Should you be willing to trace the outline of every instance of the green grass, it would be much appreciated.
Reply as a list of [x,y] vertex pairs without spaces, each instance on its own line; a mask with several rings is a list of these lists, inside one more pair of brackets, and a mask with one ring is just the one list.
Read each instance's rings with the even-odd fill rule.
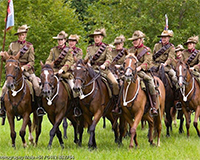
[[[167,138],[166,136],[166,127],[163,125],[161,140],[161,147],[154,147],[150,146],[148,142],[147,135],[148,130],[146,125],[144,130],[141,130],[141,125],[138,126],[137,131],[137,135],[139,146],[139,148],[130,150],[128,147],[130,141],[130,137],[123,139],[123,146],[119,147],[114,141],[114,133],[112,132],[110,123],[107,119],[105,129],[102,128],[103,124],[102,118],[96,128],[96,133],[97,149],[93,150],[89,150],[87,144],[88,144],[89,136],[86,129],[84,130],[82,147],[76,146],[73,142],[73,127],[71,126],[68,127],[68,139],[64,139],[65,148],[61,150],[57,137],[55,137],[50,151],[47,147],[49,139],[49,132],[52,126],[45,115],[42,126],[42,131],[37,148],[30,145],[24,149],[22,145],[21,139],[19,135],[19,131],[21,126],[22,121],[16,121],[16,130],[17,134],[16,141],[16,149],[11,148],[11,142],[9,125],[7,119],[5,126],[0,126],[0,159],[2,159],[1,155],[2,156],[7,156],[10,158],[21,159],[25,158],[32,159],[37,157],[45,159],[66,158],[71,158],[66,156],[72,156],[76,159],[86,160],[95,159],[106,159],[110,160],[119,159],[163,159],[176,159],[180,160],[191,159],[200,159],[200,154],[199,150],[200,140],[197,135],[196,132],[191,122],[190,133],[190,138],[186,138],[186,134],[185,123],[184,126],[184,134],[178,134],[178,128],[173,126],[173,130],[171,133],[171,137]],[[26,139],[28,142],[28,128],[26,131]],[[61,130],[63,130],[61,125]],[[179,119],[177,122],[179,123]]]

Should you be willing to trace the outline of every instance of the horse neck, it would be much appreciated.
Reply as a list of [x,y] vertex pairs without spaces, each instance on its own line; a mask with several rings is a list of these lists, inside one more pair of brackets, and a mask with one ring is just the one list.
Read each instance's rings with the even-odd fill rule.
[[[84,94],[87,94],[87,93],[91,92],[92,89],[93,89],[93,83],[89,84],[91,81],[92,80],[92,77],[89,76],[87,77],[85,84],[86,87],[83,88],[83,92],[84,92]],[[95,84],[96,82],[94,82]],[[96,80],[95,80],[96,81]]]
[[24,85],[25,85],[24,78],[22,75],[22,72],[20,71],[17,77],[16,81],[17,83],[15,91],[16,90],[17,90],[21,88],[23,84]]
[[187,77],[186,82],[189,83],[185,86],[186,92],[190,91],[193,86],[193,78],[194,78],[190,72],[188,71],[190,70],[187,70],[187,74],[186,79]]

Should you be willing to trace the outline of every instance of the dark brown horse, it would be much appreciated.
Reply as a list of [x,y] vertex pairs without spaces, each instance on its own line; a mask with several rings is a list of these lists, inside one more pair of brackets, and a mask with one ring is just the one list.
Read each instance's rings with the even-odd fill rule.
[[137,148],[138,144],[136,136],[136,130],[138,125],[142,118],[144,119],[142,120],[147,120],[149,125],[149,140],[150,144],[153,144],[153,130],[154,128],[155,133],[158,137],[157,141],[157,145],[160,146],[161,124],[161,122],[164,110],[165,102],[165,89],[163,84],[161,80],[160,79],[155,77],[156,82],[159,84],[158,91],[159,89],[158,103],[158,107],[157,105],[159,115],[154,117],[151,116],[149,112],[150,106],[145,113],[145,106],[147,103],[148,99],[146,94],[141,88],[140,83],[140,79],[137,75],[136,66],[137,68],[137,58],[133,55],[135,54],[129,54],[126,58],[124,63],[125,67],[124,66],[125,72],[125,77],[123,89],[123,93],[121,99],[122,110],[122,115],[120,119],[120,142],[122,142],[122,138],[124,134],[124,129],[125,121],[129,122],[130,127],[131,137],[129,148],[133,148],[133,139]]
[[57,137],[59,141],[62,148],[64,148],[64,142],[63,144],[62,134],[59,128],[60,124],[65,116],[66,117],[71,121],[74,128],[74,133],[75,137],[74,142],[79,144],[80,145],[81,145],[83,129],[81,130],[80,128],[80,141],[78,140],[77,135],[77,125],[76,120],[73,115],[73,110],[70,104],[70,100],[72,99],[72,95],[71,90],[69,85],[67,83],[68,89],[69,90],[66,89],[64,83],[59,80],[58,76],[54,75],[54,72],[52,67],[54,63],[50,64],[47,64],[43,65],[41,61],[42,72],[41,70],[41,76],[42,93],[43,97],[42,102],[44,108],[47,113],[48,118],[51,123],[53,127],[50,131],[50,139],[48,145],[49,149],[52,145],[52,142],[55,135],[57,135]]
[[196,130],[199,137],[200,137],[200,132],[197,125],[198,125],[198,118],[200,115],[200,96],[199,98],[200,91],[200,87],[198,83],[192,74],[189,68],[189,65],[182,61],[178,61],[176,68],[177,78],[178,76],[178,82],[180,87],[181,95],[182,109],[186,119],[186,123],[187,135],[189,137],[190,118],[190,113],[191,111],[195,111],[195,116],[193,124]]
[[[29,140],[33,145],[34,143],[32,133],[32,126],[37,127],[36,130],[36,139],[35,144],[37,144],[38,138],[40,134],[40,129],[38,128],[38,124],[35,123],[38,122],[38,121],[36,113],[36,108],[37,108],[36,104],[34,104],[32,100],[31,91],[29,83],[24,77],[22,74],[21,66],[19,61],[20,53],[19,53],[15,56],[9,56],[5,51],[3,56],[6,61],[5,69],[6,73],[6,84],[7,90],[4,97],[4,102],[9,123],[11,132],[12,146],[13,147],[15,147],[16,132],[15,131],[15,116],[17,120],[23,119],[23,121],[21,129],[19,133],[21,137],[23,143],[23,147],[27,146],[25,138],[26,128],[27,124],[28,125],[29,131]],[[30,115],[33,111],[33,125],[30,118]]]
[[[81,108],[83,112],[83,116],[85,121],[89,126],[89,130],[90,134],[89,142],[88,144],[89,148],[96,148],[95,132],[95,128],[101,117],[104,116],[111,121],[112,125],[114,122],[114,118],[111,112],[114,106],[112,100],[109,95],[108,89],[106,85],[103,81],[100,75],[100,73],[96,73],[93,69],[93,68],[86,64],[81,60],[80,60],[76,63],[74,71],[73,72],[75,81],[74,90],[75,91],[80,94],[80,102]],[[115,125],[114,130],[115,138],[115,142],[117,142],[118,138],[118,133],[117,131],[118,125]]]

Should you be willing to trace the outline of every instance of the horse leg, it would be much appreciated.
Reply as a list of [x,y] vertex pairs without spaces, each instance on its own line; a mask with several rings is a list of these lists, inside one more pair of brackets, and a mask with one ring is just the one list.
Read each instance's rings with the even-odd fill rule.
[[7,112],[7,117],[9,122],[11,133],[10,131],[10,135],[12,140],[12,147],[15,148],[15,144],[16,134],[14,126],[14,116],[13,116],[8,113]]
[[95,135],[95,131],[96,125],[100,119],[101,118],[101,114],[100,111],[98,112],[94,115],[94,120],[93,118],[92,124],[89,129],[90,133],[90,136],[88,146],[89,148],[93,148],[93,149],[97,147],[96,144]]
[[26,128],[26,127],[30,119],[29,115],[27,114],[25,114],[23,118],[23,121],[21,129],[19,133],[23,143],[23,146],[24,148],[27,147],[26,140],[25,142],[25,138],[26,130],[25,132]]
[[120,120],[119,130],[120,132],[119,140],[118,144],[121,145],[122,145],[122,139],[125,135],[125,127],[126,129],[125,125],[125,121],[126,123],[124,116],[122,112],[122,116],[121,114],[119,121]]
[[190,133],[189,135],[190,122],[190,118],[189,111],[188,113],[185,107],[182,107],[182,109],[186,119],[186,125],[187,133],[187,137],[189,137]]
[[67,139],[67,130],[68,126],[67,119],[65,117],[63,120],[63,126],[64,134],[63,138]]
[[179,110],[178,113],[180,117],[180,121],[179,132],[180,134],[184,132],[183,127],[184,118],[183,115],[183,111],[181,110]]
[[[150,145],[154,145],[153,140],[153,132],[154,122],[152,117],[148,114],[149,115],[145,116],[149,126],[148,133],[148,140],[150,144]],[[157,115],[156,117],[158,117]]]
[[200,132],[198,128],[198,118],[200,114],[200,106],[197,106],[197,108],[195,112],[195,116],[193,124],[196,130],[199,137],[200,137]]
[[[166,110],[166,115],[165,124],[167,129],[166,136],[169,137],[170,137],[169,129],[171,128],[172,130],[172,118],[170,113],[170,109]],[[168,105],[167,107],[169,107]]]
[[62,133],[59,128],[59,125],[57,128],[56,135],[58,139],[62,149],[64,149],[64,143],[62,137]]
[[30,143],[33,145],[34,145],[34,139],[32,133],[32,127],[31,129],[32,123],[30,118],[29,116],[29,120],[27,126],[28,124],[29,134],[29,138],[28,138]]
[[[114,124],[114,128],[112,128],[114,132],[115,139],[115,143],[119,142],[118,141],[118,125],[117,122],[115,126]],[[115,120],[113,116],[111,115],[113,114],[109,114],[107,115],[108,121],[109,119],[113,127],[113,125]]]
[[36,138],[35,139],[35,146],[37,146],[38,140],[41,133],[42,124],[43,118],[43,116],[37,116],[37,115],[35,111],[34,114],[34,116],[36,116],[35,118],[38,120],[34,121],[36,120],[33,120],[33,124],[36,128],[35,129]]

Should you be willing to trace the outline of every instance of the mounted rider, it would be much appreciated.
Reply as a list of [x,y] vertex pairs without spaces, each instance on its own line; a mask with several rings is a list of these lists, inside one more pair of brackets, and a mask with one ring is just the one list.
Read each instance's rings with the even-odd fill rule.
[[74,64],[73,51],[73,49],[69,47],[66,46],[66,44],[68,34],[64,32],[66,31],[62,31],[55,37],[52,38],[55,39],[56,39],[58,43],[58,46],[53,47],[50,51],[50,53],[46,61],[46,64],[51,64],[54,60],[54,64],[53,71],[54,69],[54,74],[59,74],[62,78],[66,79],[72,90],[73,92],[73,87],[74,85],[73,80],[73,76],[70,71],[71,66]]
[[175,53],[175,59],[181,59],[182,57],[182,53],[184,49],[184,47],[180,44],[176,46],[175,51],[176,55]]
[[197,43],[199,42],[199,37],[197,36],[193,36],[191,37],[187,40],[188,41],[183,44],[188,46],[186,47],[189,49],[185,49],[182,54],[182,60],[187,62],[186,63],[190,66],[190,69],[193,75],[194,75],[200,85],[200,51],[195,48]]
[[[111,65],[113,65],[118,69],[120,69],[123,65],[125,58],[128,52],[126,48],[122,47],[124,46],[125,39],[124,35],[119,35],[121,36],[116,37],[114,41],[114,44],[115,48],[113,48],[111,53],[112,57],[112,61]],[[121,113],[121,109],[120,106],[117,105],[115,109],[111,111],[114,113],[119,114]]]
[[[9,45],[8,54],[11,55],[17,55],[20,51],[20,56],[19,61],[21,65],[21,68],[23,72],[23,76],[24,74],[32,84],[36,95],[35,99],[38,107],[37,112],[39,112],[41,116],[45,114],[44,110],[41,107],[41,95],[40,97],[41,91],[38,80],[34,72],[35,53],[34,51],[33,44],[29,43],[31,42],[26,41],[27,34],[29,27],[30,26],[25,25],[21,25],[23,26],[18,27],[17,33],[13,34],[18,36],[18,40],[13,42]],[[5,109],[3,105],[3,100],[4,94],[5,94],[7,89],[6,86],[6,81],[2,89],[2,91],[1,106],[0,117],[4,117],[5,115]]]
[[94,69],[98,69],[100,65],[101,72],[103,75],[103,76],[107,78],[113,86],[113,97],[115,102],[117,101],[119,92],[119,88],[118,83],[116,79],[112,73],[109,69],[109,66],[112,61],[111,51],[112,51],[111,47],[106,44],[102,42],[103,38],[106,36],[105,29],[96,29],[93,33],[93,34],[88,35],[93,38],[94,38],[94,40],[95,44],[93,44],[87,47],[87,52],[85,57],[84,60],[90,64]]
[[155,86],[153,77],[147,74],[147,72],[150,66],[152,59],[151,49],[143,44],[144,42],[145,34],[142,32],[138,30],[137,30],[133,33],[132,37],[127,40],[131,40],[133,45],[132,47],[128,49],[128,53],[134,53],[138,60],[138,65],[136,69],[137,69],[138,75],[141,78],[146,82],[149,88],[150,93],[152,102],[151,110],[151,114],[155,116],[158,114],[157,111],[156,107],[157,103],[157,99]]
[[68,46],[72,49],[73,49],[72,53],[73,51],[74,62],[78,61],[78,60],[83,58],[83,52],[81,48],[76,47],[76,44],[78,44],[79,38],[80,37],[76,34],[74,35],[70,35],[67,40],[68,44]]

